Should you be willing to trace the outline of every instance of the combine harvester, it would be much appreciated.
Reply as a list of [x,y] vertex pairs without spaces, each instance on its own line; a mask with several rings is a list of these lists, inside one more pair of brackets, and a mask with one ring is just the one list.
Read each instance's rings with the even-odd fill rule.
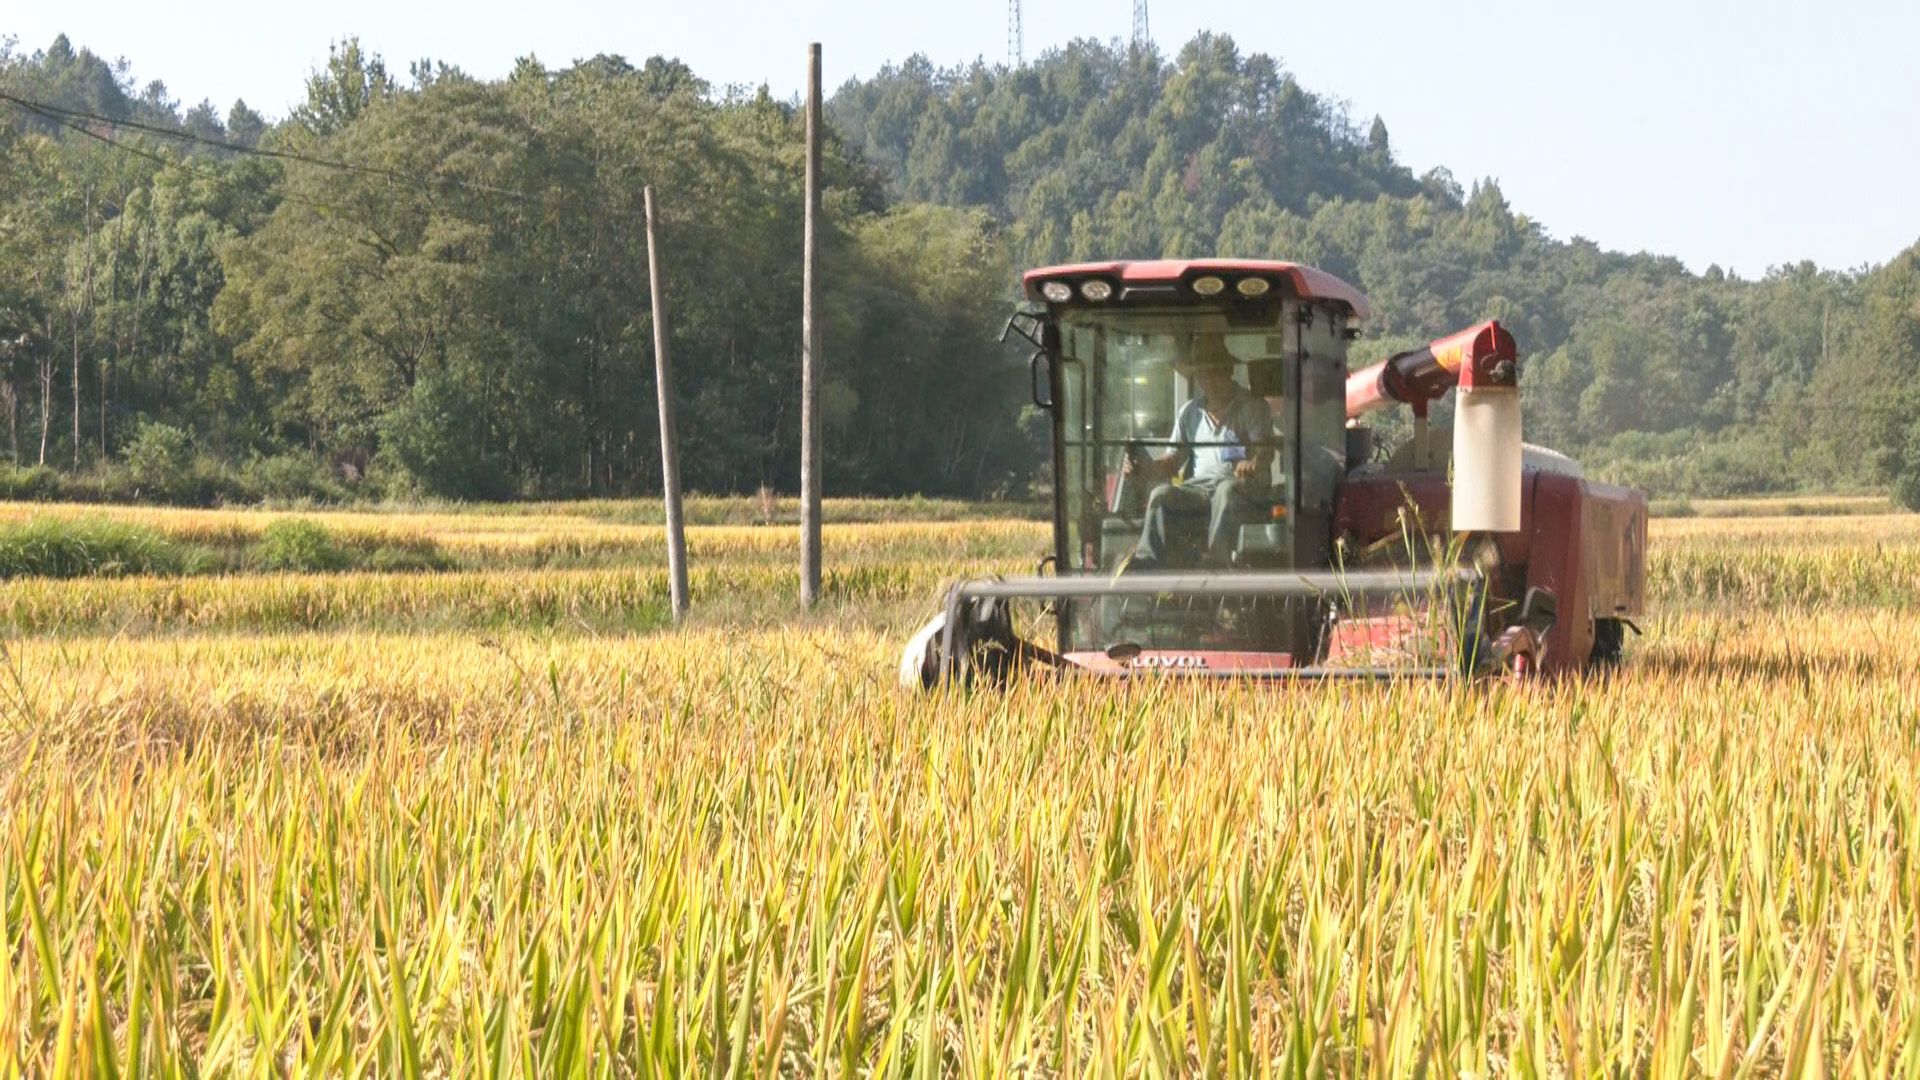
[[[904,686],[1003,680],[1028,671],[1124,676],[1148,673],[1256,677],[1519,675],[1568,671],[1616,661],[1645,600],[1646,501],[1642,493],[1586,480],[1568,457],[1521,443],[1517,349],[1507,330],[1490,321],[1349,374],[1347,352],[1369,310],[1364,294],[1328,273],[1284,261],[1200,260],[1081,264],[1032,270],[1023,281],[1031,306],[1007,324],[1036,347],[1029,365],[1035,404],[1050,412],[1055,485],[1052,552],[1036,577],[963,581],[950,589],[944,609],[908,642],[899,670]],[[1413,410],[1413,436],[1381,462],[1360,417],[1399,403]],[[1458,388],[1452,437],[1427,423],[1429,404]],[[1052,633],[1024,639],[1015,629],[1049,617]]]

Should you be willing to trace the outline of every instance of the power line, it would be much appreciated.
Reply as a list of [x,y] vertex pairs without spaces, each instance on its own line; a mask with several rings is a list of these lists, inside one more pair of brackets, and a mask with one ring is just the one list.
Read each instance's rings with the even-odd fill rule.
[[[285,152],[259,150],[130,121],[122,121],[19,98],[0,90],[0,99],[50,122],[123,153],[142,158],[166,168],[176,168],[213,183],[230,186],[238,182],[234,176],[195,167],[188,158],[172,157],[111,137],[70,117],[79,116],[111,127],[125,127],[235,151],[245,155],[293,160],[420,185],[443,183],[484,191],[486,186],[471,185],[449,178],[410,177],[397,171],[333,162]],[[325,217],[366,222],[366,217],[355,209],[296,194],[281,183],[271,194],[272,199],[320,211]],[[529,194],[496,188],[493,192],[521,199],[532,199]]]
[[498,195],[523,200],[533,200],[536,196],[526,192],[448,177],[428,177],[403,173],[395,170],[315,157],[290,151],[251,146],[203,136],[187,131],[131,120],[122,120],[20,97],[0,90],[0,100],[96,139],[155,160],[165,160],[105,137],[80,123],[84,121],[240,154],[293,162],[418,185],[444,185],[484,194]]
[[[100,142],[114,149],[158,164],[164,168],[177,168],[218,183],[229,183],[233,178],[195,168],[183,159],[171,158],[109,137],[82,124],[69,120],[0,91],[0,98],[80,135]],[[276,198],[299,205],[303,205],[332,214],[340,214],[340,210],[332,205],[298,196],[283,190],[275,193]]]

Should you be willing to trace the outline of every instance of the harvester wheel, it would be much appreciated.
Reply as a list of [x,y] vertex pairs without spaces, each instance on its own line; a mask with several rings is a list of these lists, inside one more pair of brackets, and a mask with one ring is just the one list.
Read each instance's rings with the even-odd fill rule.
[[1624,620],[1614,619],[1596,619],[1594,623],[1594,642],[1588,664],[1595,669],[1616,667],[1622,660],[1624,650],[1626,627]]
[[1531,628],[1521,625],[1508,627],[1492,644],[1491,649],[1495,670],[1512,680],[1523,681],[1535,674],[1541,649],[1541,639]]
[[942,613],[923,625],[910,639],[903,652],[899,669],[899,684],[904,689],[916,691],[932,688],[939,681],[942,668],[940,645],[947,617]]
[[965,661],[958,664],[944,654],[947,616],[943,613],[927,623],[911,638],[902,655],[899,677],[903,689],[929,689],[956,673],[964,684],[980,680],[992,685],[1004,685],[1024,660],[1051,660],[1052,654],[1020,640],[1013,630],[1011,610],[1006,600],[978,597],[959,606],[959,619],[953,635],[957,652]]
[[1541,587],[1531,587],[1523,598],[1517,621],[1505,629],[1492,643],[1491,655],[1497,669],[1512,679],[1523,680],[1537,674],[1545,649],[1545,642],[1557,619],[1557,598],[1551,590]]

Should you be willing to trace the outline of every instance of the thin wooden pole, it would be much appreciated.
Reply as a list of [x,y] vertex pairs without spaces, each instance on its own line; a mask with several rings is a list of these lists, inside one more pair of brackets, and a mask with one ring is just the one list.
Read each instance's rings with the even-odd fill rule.
[[817,221],[820,211],[821,45],[815,42],[808,47],[808,77],[806,107],[805,200],[803,247],[803,328],[801,418],[801,517],[802,521],[801,604],[811,609],[819,598],[821,582],[821,484],[820,423],[816,398],[820,343],[818,309]]
[[[81,349],[79,335],[79,301],[76,299],[73,311],[72,408],[72,456],[73,467],[76,472],[80,469],[82,446],[82,412]],[[86,253],[84,282],[85,296],[90,330],[95,331],[92,336],[97,340],[97,323],[95,317],[94,276],[94,245],[92,241],[93,188],[90,183],[86,190],[85,228],[86,232]]]
[[672,616],[676,624],[685,617],[689,602],[681,494],[677,461],[677,440],[667,318],[656,233],[656,219],[652,186],[647,184],[643,189],[657,388]]

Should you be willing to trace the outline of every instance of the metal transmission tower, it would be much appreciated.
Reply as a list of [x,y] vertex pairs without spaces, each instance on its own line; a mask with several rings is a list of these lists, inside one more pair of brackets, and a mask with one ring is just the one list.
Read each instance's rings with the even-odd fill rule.
[[1150,37],[1148,15],[1148,0],[1134,0],[1133,9],[1133,24],[1132,41],[1134,46],[1144,48],[1150,43]]
[[1008,66],[1016,70],[1024,65],[1021,5],[1020,0],[1009,0],[1007,32],[1008,40]]

